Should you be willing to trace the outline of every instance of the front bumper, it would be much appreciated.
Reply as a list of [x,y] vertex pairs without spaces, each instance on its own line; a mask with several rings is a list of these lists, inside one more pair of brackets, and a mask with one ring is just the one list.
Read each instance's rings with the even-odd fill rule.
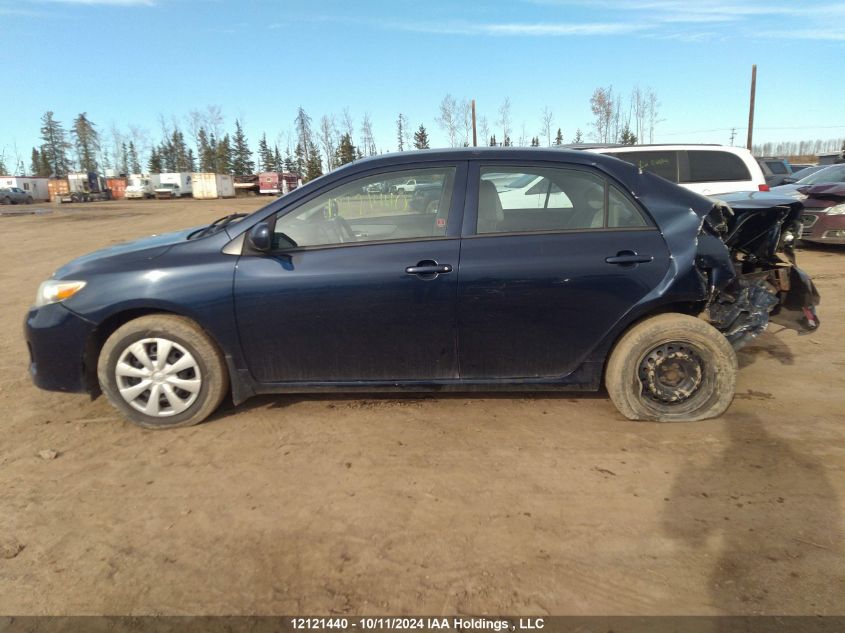
[[86,378],[85,355],[86,346],[95,328],[94,324],[84,319],[67,309],[60,302],[29,310],[25,323],[25,336],[30,356],[30,372],[34,383],[37,387],[47,390],[69,392],[88,392],[88,386]]
[[802,229],[801,240],[806,242],[817,243],[823,243],[845,245],[845,215],[829,215],[826,213],[816,213],[806,208],[801,218],[802,224]]

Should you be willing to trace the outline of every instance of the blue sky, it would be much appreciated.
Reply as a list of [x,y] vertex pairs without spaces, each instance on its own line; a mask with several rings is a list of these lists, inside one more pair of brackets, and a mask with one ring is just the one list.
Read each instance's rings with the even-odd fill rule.
[[435,145],[445,145],[446,137],[434,121],[443,95],[477,99],[479,116],[486,116],[493,132],[503,98],[510,98],[513,138],[519,137],[524,122],[528,136],[539,134],[541,108],[550,107],[568,142],[579,127],[589,136],[591,116],[588,99],[596,86],[610,86],[626,95],[634,85],[653,88],[662,103],[655,142],[729,142],[730,128],[737,127],[737,144],[744,142],[751,64],[759,65],[755,141],[845,137],[845,2],[778,0],[478,0],[465,2],[438,0],[314,0],[310,2],[162,0],[0,0],[0,22],[5,37],[0,49],[5,85],[0,103],[0,153],[5,149],[7,164],[16,149],[27,164],[30,148],[38,142],[39,115],[50,108],[65,125],[84,110],[106,135],[112,126],[142,128],[153,141],[160,136],[160,116],[183,123],[188,111],[218,104],[230,129],[236,116],[242,119],[250,142],[255,144],[262,130],[283,144],[292,127],[297,106],[302,105],[316,123],[323,114],[334,115],[339,125],[345,107],[359,124],[365,111],[371,115],[378,149],[395,150],[395,120],[402,111],[414,127],[425,123]]

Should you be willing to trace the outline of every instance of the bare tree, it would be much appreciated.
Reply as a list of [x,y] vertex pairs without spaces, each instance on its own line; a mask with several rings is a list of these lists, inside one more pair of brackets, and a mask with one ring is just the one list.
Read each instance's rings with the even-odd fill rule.
[[368,156],[373,156],[377,154],[376,146],[372,128],[372,123],[368,113],[364,113],[361,125],[361,152]]
[[544,107],[541,112],[541,134],[546,137],[547,142],[547,146],[551,146],[552,142],[552,132],[554,117],[553,113],[548,107]]
[[349,135],[350,139],[354,137],[354,120],[347,105],[343,110],[342,123],[344,132]]
[[502,144],[509,143],[511,131],[511,105],[509,97],[506,97],[499,108],[499,120],[496,122],[502,127]]
[[631,108],[634,122],[633,131],[638,139],[643,139],[646,126],[646,100],[643,90],[637,85],[632,89],[631,98]]
[[665,120],[660,118],[659,113],[661,104],[657,97],[656,93],[652,88],[648,87],[645,94],[646,108],[646,118],[648,126],[648,131],[649,143],[654,143],[654,132],[656,125]]
[[478,121],[478,125],[479,143],[481,146],[488,145],[490,140],[490,133],[489,124],[486,116],[482,116]]
[[595,133],[596,141],[603,143],[607,143],[609,139],[615,111],[612,91],[612,87],[608,88],[600,87],[595,89],[590,99],[590,104],[591,110],[595,118],[592,125]]
[[331,171],[335,165],[334,156],[335,158],[335,140],[337,136],[337,131],[335,123],[334,116],[323,115],[320,122],[320,134],[319,136],[325,157],[326,167],[327,171]]
[[457,115],[457,105],[455,99],[448,93],[439,104],[439,115],[436,119],[437,124],[446,132],[450,147],[457,147],[457,141],[458,124]]
[[471,146],[472,142],[472,105],[470,99],[462,99],[459,110],[460,119],[464,132],[464,139],[463,143],[465,147]]
[[521,127],[521,133],[518,142],[518,146],[525,146],[529,144],[529,141],[526,135],[526,125],[523,120]]

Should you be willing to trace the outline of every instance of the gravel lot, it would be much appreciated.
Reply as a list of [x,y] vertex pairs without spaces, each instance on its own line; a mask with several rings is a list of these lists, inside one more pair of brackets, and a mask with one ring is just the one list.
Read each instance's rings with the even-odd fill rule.
[[803,338],[775,327],[743,351],[737,398],[725,418],[690,424],[631,423],[621,418],[604,394],[383,397],[280,396],[256,398],[197,427],[163,432],[145,431],[121,420],[104,399],[43,392],[30,385],[21,322],[40,282],[65,261],[110,243],[210,221],[228,212],[251,210],[267,201],[253,198],[215,201],[119,201],[76,206],[33,205],[46,213],[0,218],[3,304],[0,342],[0,613],[7,614],[601,614],[845,614],[845,406],[845,250],[806,250],[798,260],[816,279],[822,295],[820,332]]

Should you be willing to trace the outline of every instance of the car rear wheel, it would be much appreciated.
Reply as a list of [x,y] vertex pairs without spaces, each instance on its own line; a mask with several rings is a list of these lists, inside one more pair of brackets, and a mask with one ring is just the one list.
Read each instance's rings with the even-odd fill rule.
[[677,421],[695,421],[716,417],[724,413],[734,397],[737,367],[735,350],[721,333],[703,320],[683,314],[663,314],[643,320],[625,333],[613,349],[606,368],[605,385],[612,401],[623,415],[632,420]]
[[33,203],[33,199],[31,196],[27,196],[26,200],[26,204],[31,204]]
[[218,348],[196,323],[186,318],[173,315],[151,315],[135,319],[118,328],[107,340],[100,353],[98,364],[98,377],[102,391],[113,405],[134,423],[146,428],[157,429],[189,426],[201,422],[218,408],[228,389],[228,375],[224,359]]
[[5,197],[0,200],[0,201],[3,205],[7,205],[11,204],[11,200],[9,197]]

